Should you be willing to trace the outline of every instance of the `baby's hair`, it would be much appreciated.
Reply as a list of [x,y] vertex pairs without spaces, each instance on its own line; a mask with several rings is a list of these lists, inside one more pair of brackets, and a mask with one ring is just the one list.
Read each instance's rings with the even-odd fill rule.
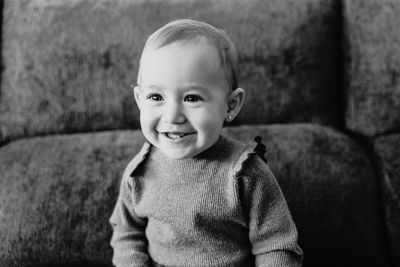
[[[177,41],[183,41],[187,42],[203,36],[211,46],[215,49],[220,60],[221,67],[230,88],[234,91],[238,86],[238,76],[237,72],[238,58],[237,51],[233,43],[226,32],[207,23],[189,19],[179,19],[171,22],[154,32],[148,39],[144,47],[143,52],[148,48],[152,48],[157,49]],[[140,71],[139,69],[138,82],[140,79]]]

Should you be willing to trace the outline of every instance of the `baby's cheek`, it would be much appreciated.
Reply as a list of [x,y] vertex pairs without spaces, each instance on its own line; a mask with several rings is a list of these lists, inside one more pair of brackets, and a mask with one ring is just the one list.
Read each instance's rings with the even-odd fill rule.
[[203,119],[201,123],[201,127],[207,138],[213,137],[219,135],[220,132],[222,127],[223,123],[220,118],[218,114],[216,115],[212,114],[208,114],[208,116]]
[[152,112],[145,110],[140,113],[140,121],[143,128],[143,126],[148,127],[150,127],[154,125],[156,121],[154,114],[150,113]]
[[140,116],[140,121],[141,129],[146,138],[150,141],[156,137],[156,133],[155,128],[156,130],[156,120],[150,116],[146,114],[142,114],[142,112]]

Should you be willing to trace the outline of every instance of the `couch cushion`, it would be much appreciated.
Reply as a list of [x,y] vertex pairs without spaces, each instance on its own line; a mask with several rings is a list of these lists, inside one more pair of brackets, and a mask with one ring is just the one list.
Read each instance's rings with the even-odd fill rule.
[[375,150],[380,161],[380,166],[382,171],[380,180],[383,190],[383,195],[385,206],[386,219],[393,261],[395,262],[395,266],[400,266],[400,156],[399,152],[400,134],[395,134],[393,135],[385,136],[375,139]]
[[0,142],[18,137],[50,133],[68,133],[109,129],[138,128],[138,113],[129,85],[135,84],[139,58],[145,41],[149,34],[169,21],[178,18],[189,18],[200,19],[226,29],[238,47],[241,62],[240,73],[241,85],[249,92],[244,109],[236,122],[248,124],[266,122],[316,122],[333,125],[340,125],[340,56],[340,8],[336,0],[277,0],[269,1],[255,0],[245,1],[233,0],[205,1],[201,0],[191,1],[121,1],[109,0],[89,1],[85,0],[65,1],[61,0],[49,1],[34,0],[22,1],[4,0],[3,48],[3,72],[0,99]]
[[354,0],[344,0],[344,27],[346,62],[346,111],[346,124],[348,128],[370,136],[393,131],[400,128],[400,37],[399,31],[400,25],[400,6],[398,2],[394,1]]
[[79,263],[90,263],[96,266],[109,262],[111,253],[107,240],[111,239],[108,219],[118,194],[118,184],[123,170],[134,153],[139,150],[144,140],[140,132],[118,132],[45,137],[21,140],[0,148],[0,172],[2,176],[0,183],[0,201],[1,205],[0,228],[0,236],[5,237],[0,244],[0,266],[40,266],[44,265],[59,266],[62,262],[74,266]]
[[[110,265],[111,250],[108,244],[111,232],[108,221],[116,199],[121,174],[128,161],[139,149],[144,139],[139,131],[117,131],[111,132],[54,136],[28,139],[12,142],[0,149],[0,204],[0,236],[5,237],[0,244],[0,266],[44,266],[48,264],[69,266],[78,264],[104,266]],[[292,125],[252,126],[231,127],[225,130],[228,135],[243,141],[249,141],[256,135],[261,135],[267,147],[269,162],[284,192],[300,234],[300,243],[305,253],[304,266],[387,266],[387,256],[382,227],[374,173],[362,149],[349,138],[329,128],[313,125]]]
[[268,160],[283,190],[300,234],[300,244],[304,251],[304,266],[389,266],[388,246],[382,220],[382,211],[380,210],[379,189],[373,169],[363,149],[356,143],[344,135],[330,128],[313,125],[300,124],[253,127],[228,128],[228,132],[239,139],[245,140],[255,135],[261,135],[266,144],[268,153]]

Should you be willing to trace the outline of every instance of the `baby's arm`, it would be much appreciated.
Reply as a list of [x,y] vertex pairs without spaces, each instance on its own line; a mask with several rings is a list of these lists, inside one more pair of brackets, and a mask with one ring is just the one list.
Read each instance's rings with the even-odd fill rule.
[[243,193],[242,200],[245,211],[248,215],[249,223],[249,236],[252,246],[252,252],[255,256],[255,266],[301,266],[302,262],[302,251],[297,243],[298,234],[296,228],[281,190],[276,180],[269,167],[257,156],[254,155],[249,158],[242,176],[243,180]]
[[129,266],[148,266],[149,258],[147,252],[147,240],[145,236],[145,228],[148,221],[137,216],[133,210],[132,199],[132,180],[128,175],[124,175],[121,184],[119,196],[117,202],[110,220],[111,225],[113,229],[113,233],[111,241],[111,245],[113,249],[113,264],[118,267]]

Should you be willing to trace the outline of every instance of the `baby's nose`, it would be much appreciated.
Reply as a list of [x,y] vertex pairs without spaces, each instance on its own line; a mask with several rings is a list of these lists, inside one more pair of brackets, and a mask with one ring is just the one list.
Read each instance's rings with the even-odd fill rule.
[[165,105],[165,109],[163,110],[162,119],[165,122],[171,124],[181,124],[185,122],[186,120],[186,118],[183,113],[182,108],[180,104],[175,102],[172,102]]

